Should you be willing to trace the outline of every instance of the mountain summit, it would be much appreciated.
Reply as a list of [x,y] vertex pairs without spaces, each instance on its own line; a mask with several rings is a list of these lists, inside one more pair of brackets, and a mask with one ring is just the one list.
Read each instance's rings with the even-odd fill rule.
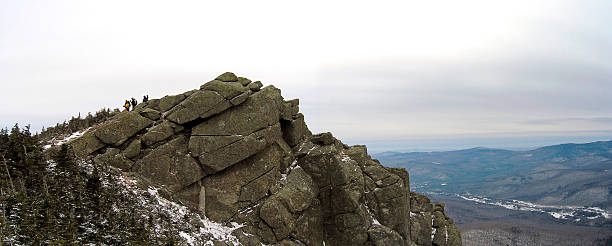
[[231,233],[244,245],[274,244],[279,245],[461,245],[460,234],[453,221],[444,214],[444,204],[432,205],[427,197],[410,191],[409,174],[404,168],[391,168],[383,166],[368,155],[365,146],[348,146],[333,137],[331,133],[312,134],[305,123],[304,116],[299,111],[298,99],[284,101],[280,90],[271,85],[264,87],[260,81],[255,82],[228,72],[194,90],[141,103],[133,111],[120,113],[109,120],[92,128],[82,136],[70,142],[75,154],[98,164],[109,165],[134,176],[140,182],[156,188],[163,197],[183,204],[218,223],[236,223],[243,226]]

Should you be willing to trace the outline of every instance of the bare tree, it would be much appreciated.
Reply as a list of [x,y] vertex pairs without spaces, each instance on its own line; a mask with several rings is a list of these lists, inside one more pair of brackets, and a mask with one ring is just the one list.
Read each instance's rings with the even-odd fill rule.
[[3,161],[7,175],[8,177],[11,190],[10,193],[14,194],[15,190],[10,173],[8,167],[7,161],[4,155],[2,155]]

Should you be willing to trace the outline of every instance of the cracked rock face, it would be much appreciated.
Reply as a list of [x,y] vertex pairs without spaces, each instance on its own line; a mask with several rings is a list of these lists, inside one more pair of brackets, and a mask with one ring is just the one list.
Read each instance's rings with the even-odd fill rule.
[[299,100],[284,100],[279,89],[227,72],[203,85],[198,89],[149,101],[138,105],[134,111],[121,113],[70,143],[76,155],[135,174],[145,183],[155,185],[165,197],[179,202],[217,222],[234,222],[245,225],[232,233],[245,245],[461,245],[460,234],[452,219],[444,215],[444,204],[432,205],[426,196],[410,192],[409,175],[405,169],[385,167],[368,155],[365,146],[347,146],[328,133],[312,135],[305,122],[305,117],[299,112]]

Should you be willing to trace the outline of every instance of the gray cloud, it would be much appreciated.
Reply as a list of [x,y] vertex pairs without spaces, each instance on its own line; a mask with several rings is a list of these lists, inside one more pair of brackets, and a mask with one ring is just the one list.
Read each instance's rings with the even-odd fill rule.
[[591,118],[558,118],[544,119],[525,121],[524,124],[546,125],[551,125],[567,123],[588,123],[603,124],[612,125],[612,117],[595,117]]
[[[365,129],[375,129],[386,138],[409,137],[423,133],[435,135],[435,130],[426,129],[428,124],[439,129],[442,134],[448,134],[447,129],[476,133],[535,132],[583,131],[611,129],[608,119],[612,112],[612,62],[598,62],[612,52],[612,50],[597,50],[601,53],[588,57],[555,53],[556,47],[551,47],[538,53],[491,54],[484,60],[473,59],[417,61],[413,60],[391,60],[369,61],[354,65],[341,65],[321,70],[319,86],[314,101],[325,102],[325,106],[319,104],[312,113],[322,119],[345,119],[345,125],[336,130],[354,137],[357,131],[349,131],[351,123]],[[376,128],[391,121],[397,122],[394,128],[384,127],[387,131]],[[544,122],[554,122],[557,127],[548,129],[542,127]],[[319,124],[335,125],[331,120]],[[376,138],[377,136],[362,136],[366,138]]]

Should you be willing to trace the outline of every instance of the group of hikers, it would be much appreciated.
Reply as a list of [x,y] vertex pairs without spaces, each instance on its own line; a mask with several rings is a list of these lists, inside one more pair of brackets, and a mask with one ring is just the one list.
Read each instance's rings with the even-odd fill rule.
[[[131,98],[131,100],[125,100],[124,106],[123,106],[125,109],[125,111],[130,111],[130,105],[133,111],[138,103],[136,99],[135,98]],[[150,96],[146,95],[144,96],[143,97],[143,103],[148,101]]]

